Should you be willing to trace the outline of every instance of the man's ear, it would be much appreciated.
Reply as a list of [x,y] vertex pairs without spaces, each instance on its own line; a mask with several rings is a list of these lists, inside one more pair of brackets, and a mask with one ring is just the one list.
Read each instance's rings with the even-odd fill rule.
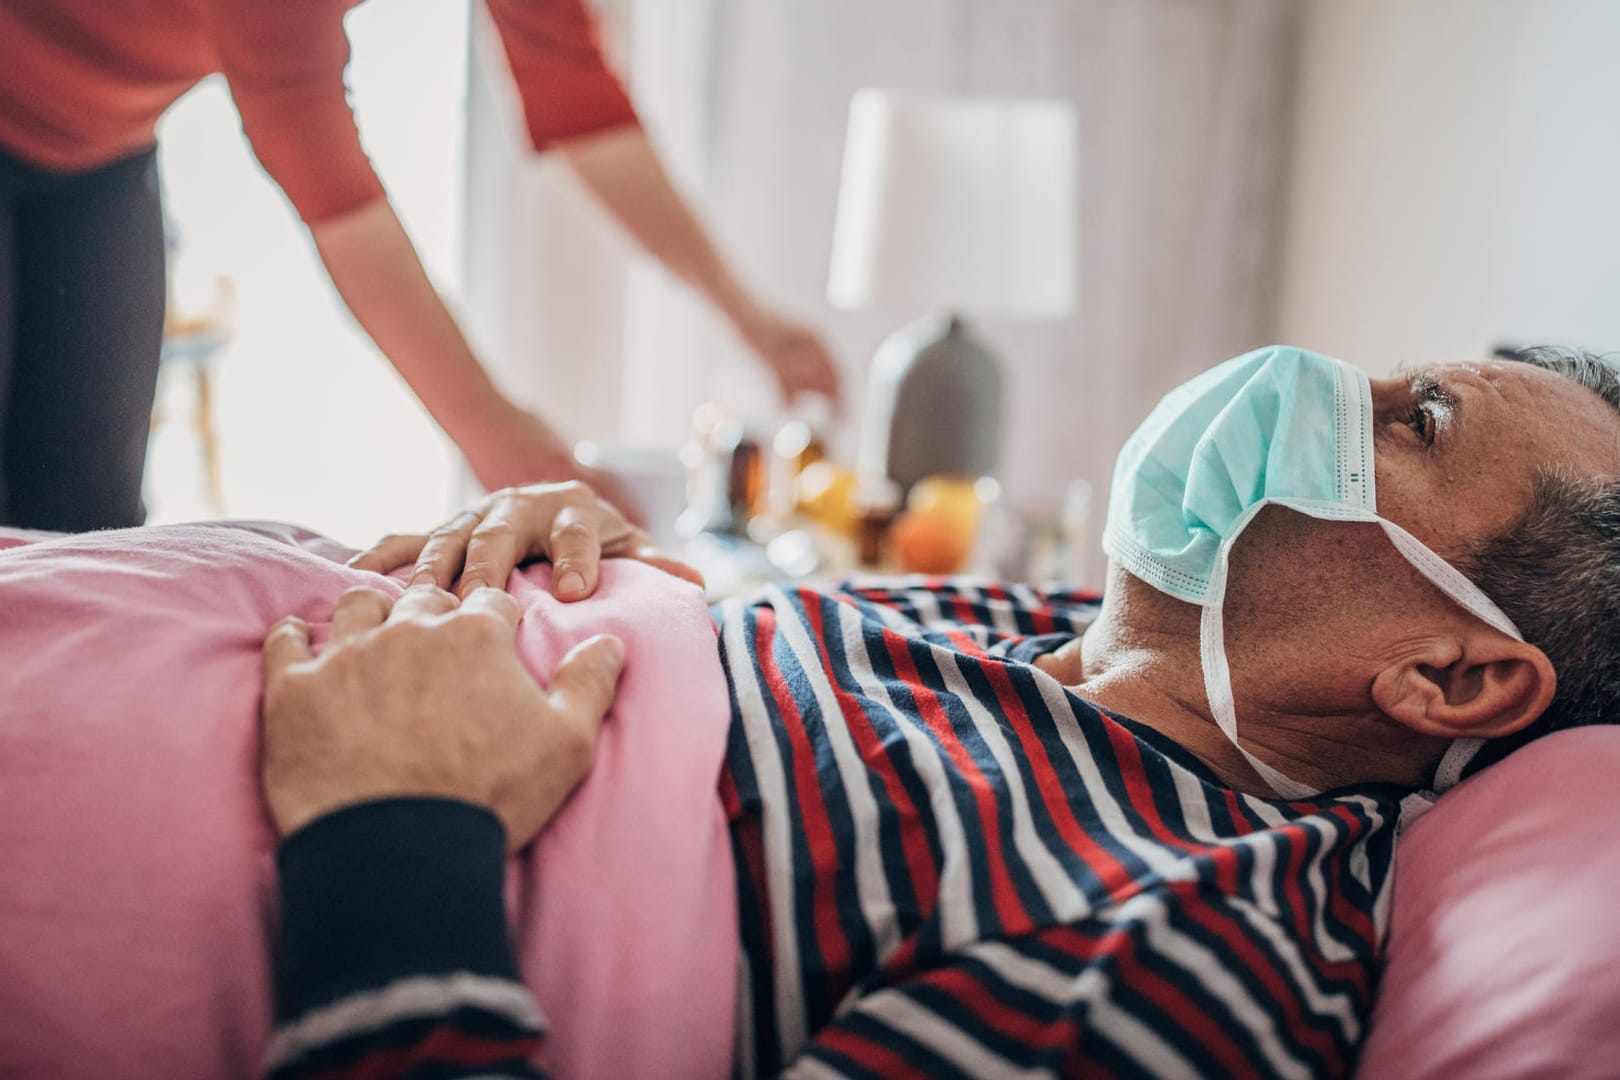
[[1516,640],[1484,624],[1474,624],[1458,634],[1434,636],[1419,643],[1379,672],[1370,688],[1374,702],[1385,715],[1419,734],[1448,738],[1470,737],[1494,738],[1512,734],[1535,720],[1551,704],[1557,681],[1552,664],[1538,647]]

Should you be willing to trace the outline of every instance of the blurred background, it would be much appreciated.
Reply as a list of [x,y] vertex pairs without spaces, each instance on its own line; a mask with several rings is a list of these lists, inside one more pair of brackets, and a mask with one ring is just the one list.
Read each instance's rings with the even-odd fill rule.
[[[963,308],[1000,367],[1003,403],[994,473],[1003,517],[1028,531],[1069,523],[1067,575],[1097,580],[1096,536],[1114,452],[1163,391],[1218,360],[1276,340],[1318,349],[1384,373],[1400,362],[1477,358],[1500,344],[1555,343],[1620,348],[1620,203],[1611,193],[1620,165],[1620,5],[1591,0],[649,0],[599,0],[604,39],[664,159],[741,273],[827,334],[845,379],[845,415],[821,431],[830,461],[854,461],[875,353],[892,332],[944,304]],[[767,450],[783,415],[773,387],[718,318],[623,239],[559,163],[527,151],[513,89],[483,9],[460,0],[387,0],[352,12],[349,86],[367,149],[434,279],[453,299],[476,346],[503,386],[574,439],[674,453],[693,441],[693,414],[707,404],[738,420]],[[172,363],[160,395],[146,490],[153,523],[216,515],[293,520],[360,547],[385,532],[432,526],[474,491],[453,449],[342,308],[286,200],[254,163],[221,79],[202,82],[161,122],[160,139],[176,303],[202,313],[229,308],[229,333],[208,353],[208,415],[200,422],[192,370]],[[828,301],[854,94],[868,87],[1065,103],[1072,110],[1076,164],[1067,207],[1040,208],[1073,251],[1072,301],[1035,318],[963,297],[876,290],[856,307]]]

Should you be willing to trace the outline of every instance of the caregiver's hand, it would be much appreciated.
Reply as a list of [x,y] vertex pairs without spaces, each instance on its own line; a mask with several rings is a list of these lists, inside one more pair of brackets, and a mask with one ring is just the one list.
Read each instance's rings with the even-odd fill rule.
[[463,602],[429,584],[409,588],[397,602],[378,590],[358,588],[347,591],[334,607],[330,640],[319,658],[312,657],[308,625],[295,618],[282,619],[265,638],[262,780],[271,817],[282,836],[346,805],[387,797],[430,796],[454,798],[490,808],[505,826],[509,851],[527,844],[549,820],[591,767],[600,724],[614,697],[624,646],[615,637],[599,636],[579,644],[561,662],[546,692],[519,662],[513,640],[520,613],[517,601],[498,589],[482,589]]
[[552,592],[563,601],[587,598],[596,588],[601,557],[632,557],[701,586],[704,580],[698,570],[662,554],[646,532],[630,524],[614,506],[600,499],[588,484],[539,484],[497,491],[430,534],[390,535],[349,560],[349,566],[384,574],[414,561],[411,583],[428,582],[447,590],[459,579],[456,591],[464,598],[483,585],[504,586],[511,571],[527,559],[544,558],[553,562]]
[[750,301],[736,319],[738,330],[776,377],[785,398],[792,401],[806,394],[821,394],[837,409],[840,405],[840,384],[837,366],[828,348],[818,333],[809,327],[762,305]]
[[489,492],[537,482],[557,483],[577,480],[591,486],[601,497],[615,504],[633,524],[645,520],[627,488],[611,475],[579,464],[568,445],[556,436],[538,417],[503,400],[472,428],[455,432],[456,440],[480,484]]

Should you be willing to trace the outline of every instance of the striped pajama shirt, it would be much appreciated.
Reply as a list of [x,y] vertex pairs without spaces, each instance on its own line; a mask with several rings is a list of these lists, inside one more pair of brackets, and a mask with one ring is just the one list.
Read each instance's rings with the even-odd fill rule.
[[[829,590],[776,588],[714,609],[734,715],[720,793],[731,823],[740,906],[744,1019],[737,1034],[737,1073],[824,1077],[1218,1076],[1313,1077],[1349,1074],[1370,1007],[1387,903],[1400,789],[1373,784],[1291,803],[1231,791],[1200,761],[1149,727],[1089,705],[1026,663],[1077,634],[1097,612],[1093,595],[911,580]],[[505,926],[461,927],[468,962],[451,964],[456,934],[429,926],[437,967],[424,973],[405,960],[369,973],[352,969],[348,941],[303,940],[335,897],[287,896],[288,888],[331,892],[341,874],[373,883],[372,903],[395,903],[422,883],[382,883],[349,841],[319,837],[282,858],[291,943],[284,942],[280,1018],[278,1075],[538,1075],[521,1060],[540,1043],[544,1020],[495,946]],[[428,857],[456,883],[458,900],[418,900],[419,917],[498,921],[500,844],[468,811],[420,800],[393,813],[449,814]],[[434,830],[393,823],[391,844],[433,843]],[[286,959],[314,952],[315,976]],[[368,957],[392,955],[373,941]]]
[[1022,662],[1077,633],[1096,613],[1096,597],[938,583],[823,591],[777,589],[717,612],[735,716],[722,792],[731,820],[738,868],[749,1028],[740,1034],[744,1075],[1006,1077],[1056,1074],[1316,1077],[1349,1072],[1370,1004],[1400,791],[1382,785],[1289,804],[1230,791],[1201,762],[1152,729],[1095,708]]

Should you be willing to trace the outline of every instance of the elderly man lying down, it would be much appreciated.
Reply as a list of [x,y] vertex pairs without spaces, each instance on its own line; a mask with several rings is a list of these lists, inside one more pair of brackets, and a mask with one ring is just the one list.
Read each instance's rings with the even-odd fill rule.
[[[1120,455],[1109,511],[1105,597],[947,583],[768,591],[715,609],[717,631],[679,612],[696,590],[636,563],[594,560],[636,546],[618,516],[567,488],[509,491],[427,538],[392,538],[342,568],[318,539],[273,528],[146,530],[28,543],[0,555],[0,607],[31,636],[0,629],[8,670],[0,676],[0,768],[49,776],[31,791],[62,814],[44,822],[10,796],[0,820],[9,880],[0,903],[0,1071],[50,1072],[50,1055],[78,1047],[135,1061],[240,1072],[262,1058],[275,1075],[623,1075],[986,1076],[1054,1074],[1328,1076],[1350,1070],[1372,998],[1396,829],[1435,792],[1550,729],[1593,722],[1619,684],[1620,380],[1594,358],[1543,351],[1513,362],[1443,365],[1376,381],[1332,359],[1280,346],[1227,361],[1167,395]],[[109,614],[96,597],[151,585],[189,605],[190,654],[136,688],[109,681],[123,667],[84,626]],[[127,709],[163,730],[107,774],[160,802],[198,776],[214,814],[152,828],[113,790],[75,790],[74,770],[93,769]],[[224,691],[224,714],[167,716],[161,704],[249,653],[274,617],[293,611],[264,638],[263,817],[252,782],[259,686]],[[200,891],[212,906],[186,918],[204,955],[131,972],[116,960],[162,938],[162,913],[125,892],[141,876],[166,895]],[[125,612],[116,631],[129,654],[176,628],[151,612]],[[211,819],[241,822],[236,871],[194,868],[195,849],[229,844]],[[79,965],[114,972],[127,998],[59,994]],[[70,610],[53,668],[37,610]],[[61,844],[95,846],[100,865],[60,871]],[[117,546],[144,550],[134,587],[118,578]],[[275,1003],[252,995],[275,937]],[[537,554],[557,565],[512,576],[507,593],[485,587]],[[142,981],[165,1006],[138,1032]],[[374,575],[412,565],[414,585]],[[188,979],[213,982],[176,1007]]]

